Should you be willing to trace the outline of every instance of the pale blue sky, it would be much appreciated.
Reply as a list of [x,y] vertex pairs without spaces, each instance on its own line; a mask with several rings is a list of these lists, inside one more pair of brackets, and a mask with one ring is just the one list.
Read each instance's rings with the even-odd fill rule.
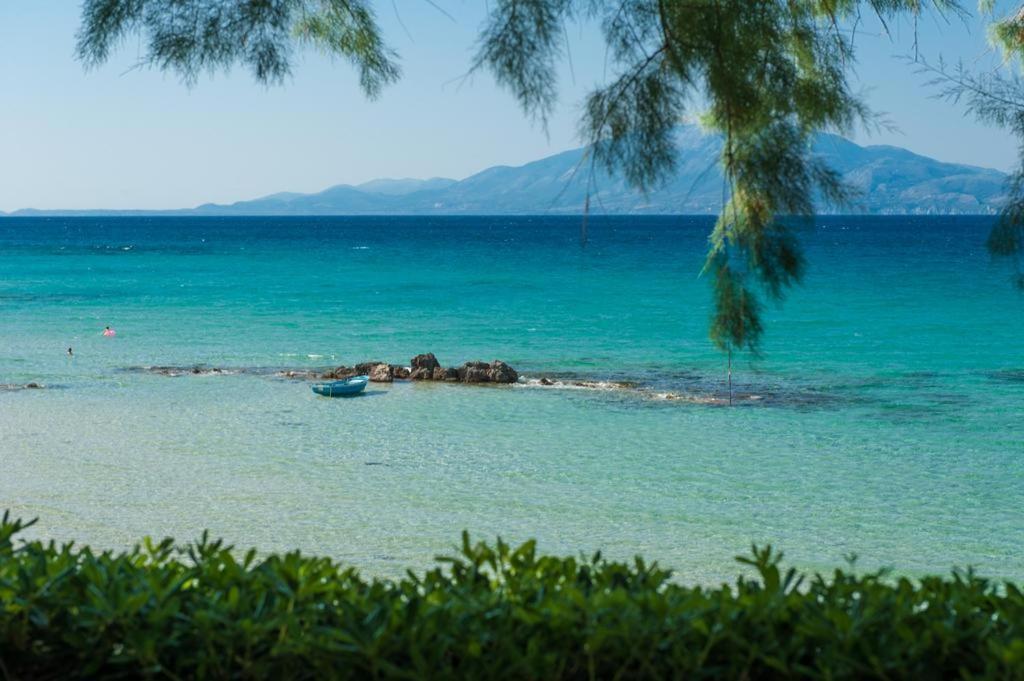
[[[79,4],[70,0],[6,0],[0,8],[0,211],[21,208],[178,208],[206,202],[229,202],[281,191],[315,192],[333,184],[361,182],[380,177],[464,177],[495,164],[517,165],[576,146],[575,121],[581,96],[604,78],[604,56],[596,26],[577,27],[570,32],[574,78],[565,69],[561,103],[547,134],[525,119],[509,95],[496,87],[486,72],[462,82],[485,11],[484,0],[436,0],[456,20],[452,21],[423,0],[385,0],[377,4],[379,16],[391,44],[401,53],[404,78],[374,103],[362,98],[349,65],[306,52],[297,61],[292,78],[283,87],[263,88],[244,71],[207,76],[189,90],[172,74],[130,69],[138,54],[138,41],[130,41],[107,65],[88,73],[72,57]],[[911,26],[897,27],[893,40],[874,34],[870,25],[861,30],[859,76],[875,109],[885,111],[902,132],[858,136],[859,142],[895,144],[944,160],[1008,169],[1015,163],[1016,143],[1006,132],[983,128],[950,105],[931,100],[923,78],[893,56],[911,51]],[[922,55],[963,58],[984,68],[994,64],[978,22],[947,26],[928,18],[918,29]],[[396,7],[408,32],[396,20]]]

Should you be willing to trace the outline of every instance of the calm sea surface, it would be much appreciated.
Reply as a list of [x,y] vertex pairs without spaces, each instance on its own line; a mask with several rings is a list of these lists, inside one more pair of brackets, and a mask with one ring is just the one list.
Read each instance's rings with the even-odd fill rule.
[[[724,360],[708,342],[709,286],[699,275],[711,222],[702,218],[592,218],[589,247],[580,249],[578,218],[461,218],[57,218],[0,220],[0,385],[0,507],[39,520],[38,535],[124,548],[146,534],[194,538],[204,527],[238,545],[325,553],[377,574],[396,574],[453,548],[463,527],[479,538],[537,539],[546,551],[657,559],[691,582],[729,579],[739,571],[732,558],[755,542],[776,544],[801,568],[829,569],[856,552],[863,567],[888,566],[911,575],[973,565],[989,576],[1024,578],[1024,297],[983,250],[990,220],[982,218],[827,218],[801,235],[809,260],[807,279],[782,306],[767,305],[763,358],[736,363],[740,407],[723,408]],[[401,364],[420,352],[434,352],[444,364],[501,358],[521,370],[525,383],[505,388],[396,383],[351,400],[318,399],[304,383],[275,377],[272,370],[320,367],[378,359]],[[167,377],[139,367],[195,365],[235,370]],[[47,386],[41,390],[11,390],[30,381]],[[541,376],[561,381],[551,388],[535,384]],[[115,339],[100,335],[106,324],[118,330]]]

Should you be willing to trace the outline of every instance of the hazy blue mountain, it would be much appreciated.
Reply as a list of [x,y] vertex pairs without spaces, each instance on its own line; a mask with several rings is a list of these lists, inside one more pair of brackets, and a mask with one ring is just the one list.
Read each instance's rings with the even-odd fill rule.
[[242,214],[319,214],[376,212],[379,208],[382,196],[365,192],[348,185],[338,185],[314,194],[282,193],[228,205],[206,204],[197,207],[194,212],[205,214],[237,215]]
[[389,195],[404,195],[419,191],[427,191],[444,189],[459,182],[453,179],[436,177],[425,180],[412,178],[393,179],[387,178],[373,180],[354,186],[360,190],[365,192]]
[[[716,214],[721,206],[724,187],[717,163],[721,144],[720,137],[702,134],[694,125],[679,129],[677,141],[680,153],[677,170],[666,183],[645,195],[629,187],[620,175],[611,175],[584,162],[584,149],[567,151],[517,167],[494,166],[460,181],[443,178],[374,180],[357,186],[339,185],[314,194],[281,193],[227,205],[205,204],[189,211],[172,212],[216,215],[473,214],[580,213],[589,194],[591,213],[635,214]],[[820,212],[907,214],[995,213],[1005,193],[1006,174],[995,170],[942,162],[891,146],[861,146],[836,135],[822,135],[815,144],[815,151],[862,193],[855,205],[841,209],[819,206]],[[19,211],[19,214],[36,214],[40,211]]]
[[[197,211],[237,214],[332,214],[389,213],[421,214],[580,213],[589,191],[592,213],[717,213],[722,202],[722,178],[717,166],[721,138],[703,134],[695,127],[681,128],[678,138],[680,153],[678,171],[663,185],[645,195],[629,187],[622,177],[591,169],[584,161],[584,149],[574,149],[517,167],[495,166],[462,180],[380,180],[354,187],[338,186],[317,194],[265,198],[223,206],[202,206]],[[1000,171],[940,162],[893,146],[861,146],[837,136],[821,135],[814,150],[862,193],[854,206],[841,212],[934,214],[995,212],[1004,193],[1006,176]]]
[[964,165],[939,162],[895,146],[860,146],[838,136],[828,135],[820,138],[815,148],[836,169],[843,173],[848,182],[859,189],[862,195],[860,202],[864,210],[873,213],[988,213],[996,211],[1005,195],[1007,175],[999,171]]

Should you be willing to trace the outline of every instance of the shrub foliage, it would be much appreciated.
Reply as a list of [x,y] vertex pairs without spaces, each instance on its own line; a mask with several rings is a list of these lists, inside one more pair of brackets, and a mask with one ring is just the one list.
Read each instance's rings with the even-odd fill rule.
[[712,589],[680,585],[665,570],[638,557],[631,563],[539,556],[532,541],[521,546],[474,544],[463,534],[461,553],[426,573],[397,580],[364,579],[352,568],[295,552],[258,558],[253,550],[243,555],[204,535],[197,543],[177,548],[171,540],[144,543],[122,554],[14,538],[27,524],[5,515],[0,526],[0,675],[8,679],[84,678],[451,678],[512,679],[735,678],[1024,679],[1024,595],[1015,585],[993,583],[968,572],[910,582],[880,572],[858,575],[843,571],[806,577],[780,567],[780,555],[765,547],[742,559],[758,576]]

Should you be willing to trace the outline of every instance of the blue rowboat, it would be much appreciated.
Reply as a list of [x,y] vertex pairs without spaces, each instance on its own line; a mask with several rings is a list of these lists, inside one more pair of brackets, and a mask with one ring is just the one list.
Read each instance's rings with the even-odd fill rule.
[[330,382],[316,383],[312,385],[313,392],[320,395],[330,397],[340,397],[357,395],[363,391],[368,383],[369,377],[364,375]]

